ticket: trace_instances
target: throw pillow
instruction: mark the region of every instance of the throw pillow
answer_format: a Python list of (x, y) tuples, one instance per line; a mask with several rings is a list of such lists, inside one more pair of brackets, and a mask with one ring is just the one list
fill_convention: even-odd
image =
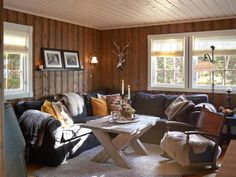
[(168, 120), (175, 120), (176, 116), (182, 108), (186, 106), (188, 104), (188, 100), (187, 100), (185, 95), (183, 95), (185, 94), (181, 95), (173, 101), (165, 111), (165, 112), (167, 116)]
[(41, 111), (49, 114), (56, 118), (57, 118), (57, 116), (55, 112), (53, 107), (52, 102), (51, 102), (47, 100), (45, 100), (44, 103), (41, 108)]
[(97, 93), (97, 98), (102, 98), (106, 100), (106, 97), (109, 96), (120, 96), (120, 94), (119, 93), (115, 94), (104, 95), (104, 94)]
[(181, 110), (178, 110), (180, 111), (176, 114), (175, 119), (176, 121), (190, 123), (189, 120), (190, 122), (189, 118), (191, 117), (190, 114), (191, 114), (193, 110), (195, 105), (192, 101), (188, 101), (188, 103), (184, 106), (183, 106)]
[(95, 92), (84, 93), (83, 96), (87, 112), (88, 117), (89, 116), (92, 116), (92, 110), (91, 97), (93, 97), (97, 98), (97, 93), (99, 93), (104, 94), (105, 92), (100, 90)]
[(120, 111), (122, 110), (122, 106), (121, 103), (122, 99), (120, 95), (106, 95), (106, 100), (108, 108), (110, 112), (113, 111)]
[(84, 102), (83, 98), (79, 95), (75, 93), (64, 93), (62, 94), (57, 94), (55, 97), (55, 101), (61, 101), (66, 107), (69, 111), (72, 116), (77, 116), (79, 114), (83, 113)]
[(57, 116), (57, 121), (58, 119), (61, 123), (63, 128), (71, 127), (73, 124), (73, 120), (70, 115), (69, 111), (67, 109), (63, 104), (63, 103), (59, 101), (57, 102), (52, 102), (53, 107)]
[(107, 105), (106, 100), (105, 100), (101, 98), (93, 98), (92, 96), (91, 101), (92, 107), (92, 111), (94, 116), (104, 116), (108, 115), (108, 109)]

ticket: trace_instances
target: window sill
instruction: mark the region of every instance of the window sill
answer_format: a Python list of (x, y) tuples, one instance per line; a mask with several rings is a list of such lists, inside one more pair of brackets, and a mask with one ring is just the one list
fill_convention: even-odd
[(33, 92), (29, 92), (25, 93), (27, 92), (24, 92), (20, 93), (16, 93), (8, 94), (4, 94), (4, 100), (9, 100), (18, 99), (25, 98), (29, 98), (33, 97)]
[[(164, 87), (166, 88), (162, 87), (148, 87), (147, 91), (157, 91), (166, 92), (164, 91), (169, 92), (189, 92), (204, 93), (212, 93), (211, 87), (208, 88), (210, 89), (196, 88), (180, 88), (174, 87), (176, 88), (172, 87), (173, 88)], [(225, 94), (226, 94), (226, 90), (224, 89), (216, 89), (215, 87), (214, 93)], [(236, 92), (236, 88), (233, 88), (232, 94), (235, 94)]]

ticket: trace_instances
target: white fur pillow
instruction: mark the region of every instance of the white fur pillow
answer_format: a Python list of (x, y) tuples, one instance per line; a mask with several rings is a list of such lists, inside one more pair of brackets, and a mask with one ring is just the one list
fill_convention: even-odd
[(83, 98), (79, 95), (75, 93), (62, 93), (64, 94), (60, 94), (56, 95), (56, 100), (58, 101), (62, 101), (63, 103), (66, 107), (72, 116), (77, 116), (77, 115), (82, 113), (83, 112), (84, 102)]

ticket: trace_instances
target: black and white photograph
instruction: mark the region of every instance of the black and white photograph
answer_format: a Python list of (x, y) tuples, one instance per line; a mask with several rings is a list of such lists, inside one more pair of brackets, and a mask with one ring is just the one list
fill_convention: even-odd
[(44, 48), (42, 49), (45, 66), (45, 69), (60, 69), (58, 68), (62, 69), (63, 67), (61, 55), (61, 51), (56, 49), (46, 49)]
[(79, 55), (80, 54), (76, 51), (63, 51), (64, 62), (65, 64), (65, 68), (72, 68), (76, 69), (80, 68)]

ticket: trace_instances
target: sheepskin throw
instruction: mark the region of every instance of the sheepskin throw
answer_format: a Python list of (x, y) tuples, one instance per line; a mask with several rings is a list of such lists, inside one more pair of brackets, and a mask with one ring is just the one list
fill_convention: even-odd
[(72, 117), (73, 116), (77, 116), (77, 115), (82, 113), (83, 112), (84, 102), (83, 98), (79, 95), (75, 93), (65, 93), (61, 94), (57, 94), (55, 97), (56, 102), (57, 101), (61, 101), (66, 107), (70, 113)]

